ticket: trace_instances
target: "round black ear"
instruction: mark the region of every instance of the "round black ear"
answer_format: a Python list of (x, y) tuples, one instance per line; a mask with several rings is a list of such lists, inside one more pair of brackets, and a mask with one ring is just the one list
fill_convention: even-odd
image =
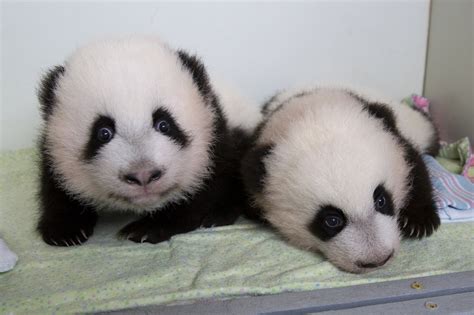
[(191, 73), (192, 77), (200, 92), (203, 96), (208, 97), (212, 90), (210, 84), (208, 75), (205, 67), (198, 57), (194, 55), (192, 56), (180, 49), (177, 53), (184, 67)]
[(42, 116), (44, 120), (47, 120), (49, 116), (52, 112), (55, 105), (55, 90), (58, 84), (58, 80), (64, 72), (65, 70), (63, 66), (55, 66), (55, 67), (47, 71), (47, 73), (42, 77), (38, 91), (38, 97), (41, 107)]
[(217, 97), (213, 90), (206, 70), (204, 64), (200, 61), (198, 57), (194, 55), (190, 55), (186, 52), (182, 50), (178, 50), (177, 54), (183, 66), (191, 75), (195, 84), (203, 98), (214, 110), (217, 115), (216, 128), (218, 135), (226, 128), (226, 123), (224, 115), (221, 106)]

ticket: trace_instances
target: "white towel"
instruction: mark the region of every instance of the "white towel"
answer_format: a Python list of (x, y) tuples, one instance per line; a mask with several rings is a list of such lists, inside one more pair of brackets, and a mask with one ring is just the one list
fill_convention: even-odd
[(17, 255), (11, 251), (3, 240), (4, 239), (0, 239), (0, 272), (5, 272), (11, 270), (15, 265), (18, 259)]

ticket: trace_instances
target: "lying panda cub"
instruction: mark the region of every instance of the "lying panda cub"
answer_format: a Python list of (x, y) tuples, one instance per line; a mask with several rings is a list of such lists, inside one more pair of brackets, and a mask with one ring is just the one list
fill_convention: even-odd
[(270, 224), (290, 242), (304, 249), (321, 251), (335, 265), (344, 270), (356, 273), (365, 272), (384, 265), (393, 257), (399, 247), (400, 236), (419, 238), (431, 235), (440, 224), (433, 200), (429, 177), (420, 155), (425, 152), (433, 154), (438, 150), (436, 130), (430, 120), (422, 113), (403, 105), (377, 102), (350, 90), (338, 88), (318, 88), (301, 92), (276, 94), (263, 108), (264, 120), (256, 131), (253, 148), (246, 154), (242, 164), (242, 171), (247, 191), (255, 206), (248, 211), (251, 217), (262, 219)]
[[(243, 108), (245, 101), (222, 105), (210, 83), (205, 68), (197, 58), (182, 51), (174, 51), (154, 37), (136, 37), (95, 42), (79, 49), (61, 66), (54, 67), (42, 80), (39, 95), (44, 123), (40, 144), (41, 159), (40, 212), (38, 230), (46, 243), (59, 246), (81, 245), (92, 235), (99, 213), (103, 211), (134, 211), (143, 217), (120, 230), (120, 235), (133, 241), (155, 243), (167, 240), (174, 235), (198, 228), (232, 224), (239, 214), (242, 185), (239, 179), (238, 164), (259, 116), (257, 107)], [(240, 117), (230, 116), (231, 127), (227, 115), (239, 112)], [(226, 101), (238, 100), (225, 96)]]

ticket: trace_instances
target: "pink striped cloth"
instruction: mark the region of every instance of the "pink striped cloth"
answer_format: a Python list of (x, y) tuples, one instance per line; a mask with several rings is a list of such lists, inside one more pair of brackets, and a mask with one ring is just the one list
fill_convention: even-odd
[(451, 173), (445, 169), (432, 157), (428, 155), (423, 156), (424, 161), (427, 166), (433, 187), (435, 201), (439, 212), (440, 217), (443, 222), (474, 221), (474, 184), (465, 177), (457, 174)]

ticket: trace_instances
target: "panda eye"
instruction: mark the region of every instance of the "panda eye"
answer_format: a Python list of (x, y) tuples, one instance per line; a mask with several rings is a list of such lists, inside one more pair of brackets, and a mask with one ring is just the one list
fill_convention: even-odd
[(157, 122), (155, 126), (155, 129), (160, 132), (165, 134), (169, 132), (170, 128), (170, 127), (169, 123), (165, 120), (160, 120), (162, 121)]
[(374, 209), (378, 212), (387, 215), (393, 216), (394, 214), (394, 208), (390, 193), (385, 189), (383, 185), (379, 185), (374, 191), (373, 195)]
[(311, 233), (321, 240), (323, 241), (327, 241), (339, 234), (345, 227), (348, 223), (348, 220), (343, 211), (340, 209), (331, 205), (322, 205), (317, 209), (315, 210), (316, 214), (313, 219), (309, 224), (308, 227)]
[(106, 143), (110, 141), (113, 137), (113, 133), (112, 129), (105, 127), (103, 127), (99, 129), (97, 133), (97, 139), (101, 142)]
[(386, 204), (386, 199), (384, 195), (380, 195), (376, 201), (376, 206), (378, 209), (382, 209)]
[(324, 220), (324, 224), (331, 229), (341, 227), (344, 223), (344, 222), (340, 217), (333, 215), (328, 215)]

